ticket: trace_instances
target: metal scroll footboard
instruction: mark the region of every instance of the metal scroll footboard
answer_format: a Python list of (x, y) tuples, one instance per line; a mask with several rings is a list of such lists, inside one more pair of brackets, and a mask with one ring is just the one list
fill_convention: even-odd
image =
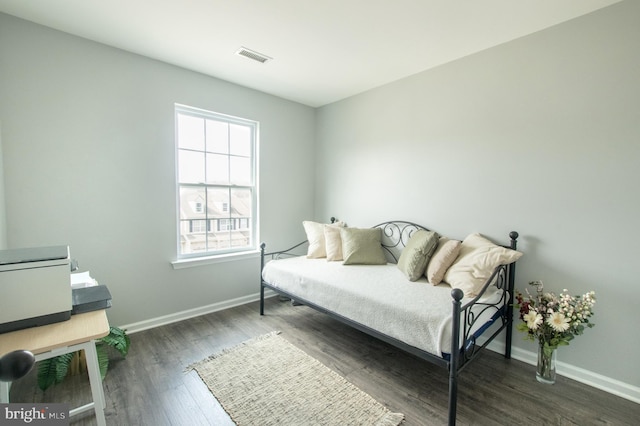
[[(452, 329), (450, 354), (433, 354), (417, 348), (362, 324), (328, 310), (321, 306), (275, 287), (263, 280), (262, 273), (267, 260), (275, 260), (281, 258), (301, 255), (300, 251), (308, 241), (304, 241), (285, 250), (265, 253), (266, 243), (261, 243), (260, 296), (260, 315), (264, 315), (264, 289), (268, 288), (286, 297), (324, 313), (356, 329), (388, 343), (398, 348), (449, 370), (449, 394), (448, 411), (449, 425), (455, 425), (457, 406), (457, 379), (460, 372), (468, 365), (503, 331), (505, 332), (505, 358), (511, 358), (515, 263), (497, 267), (484, 285), (478, 296), (462, 305), (463, 292), (459, 289), (452, 289)], [(383, 233), (382, 245), (390, 262), (396, 263), (402, 250), (415, 230), (428, 228), (409, 222), (399, 221), (391, 221), (374, 226), (381, 228)], [(479, 301), (490, 286), (495, 286), (503, 291), (500, 300), (490, 304)], [(474, 328), (481, 314), (486, 311), (493, 312), (491, 323), (477, 330)], [(479, 345), (477, 341), (478, 337), (494, 324), (499, 324), (497, 329)], [(516, 250), (518, 233), (514, 231), (509, 234), (510, 246), (504, 246)]]

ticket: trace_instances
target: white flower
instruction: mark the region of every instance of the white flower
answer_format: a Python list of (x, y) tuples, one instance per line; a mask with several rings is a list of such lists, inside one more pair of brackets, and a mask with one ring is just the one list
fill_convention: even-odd
[(570, 328), (570, 319), (565, 317), (562, 313), (558, 312), (554, 312), (554, 313), (550, 315), (546, 322), (550, 326), (556, 331), (560, 332), (564, 332)]
[(527, 323), (528, 328), (532, 330), (537, 330), (539, 326), (543, 323), (543, 319), (541, 315), (534, 310), (533, 309), (523, 316), (523, 320)]

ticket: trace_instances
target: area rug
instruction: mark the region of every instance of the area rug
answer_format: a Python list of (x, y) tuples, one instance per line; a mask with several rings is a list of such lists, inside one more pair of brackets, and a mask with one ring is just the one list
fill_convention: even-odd
[(190, 366), (195, 370), (232, 419), (238, 426), (259, 425), (363, 425), (396, 426), (403, 421), (405, 415), (392, 412), (338, 374), (290, 343), (276, 331), (266, 335), (255, 338)]

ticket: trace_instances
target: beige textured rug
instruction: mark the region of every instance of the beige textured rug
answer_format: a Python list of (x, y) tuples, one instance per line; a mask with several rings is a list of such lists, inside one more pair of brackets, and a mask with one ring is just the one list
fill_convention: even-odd
[(196, 371), (236, 424), (240, 426), (253, 425), (331, 425), (396, 426), (403, 421), (404, 414), (392, 413), (385, 407), (339, 375), (291, 344), (278, 333), (274, 332), (248, 341), (189, 367)]

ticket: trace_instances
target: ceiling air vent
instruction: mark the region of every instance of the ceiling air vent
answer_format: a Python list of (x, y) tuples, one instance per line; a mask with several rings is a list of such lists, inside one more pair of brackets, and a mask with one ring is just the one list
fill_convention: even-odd
[(264, 63), (274, 58), (272, 58), (255, 51), (248, 49), (244, 47), (239, 48), (235, 53), (240, 56), (243, 56), (250, 59), (257, 61), (261, 63)]

